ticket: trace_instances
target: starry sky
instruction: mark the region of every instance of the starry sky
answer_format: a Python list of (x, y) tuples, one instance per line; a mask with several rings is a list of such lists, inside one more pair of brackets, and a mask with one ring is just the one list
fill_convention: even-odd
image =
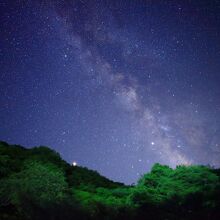
[(208, 164), (216, 167), (220, 167), (220, 2), (216, 0), (176, 0), (49, 0), (21, 0), (9, 1), (3, 0), (0, 4), (0, 119), (0, 140), (29, 147), (42, 145), (50, 147), (59, 152), (64, 159), (70, 163), (76, 161), (79, 165), (93, 169), (113, 180), (129, 184), (135, 183), (142, 174), (148, 172), (154, 163), (158, 162), (173, 167), (179, 164)]

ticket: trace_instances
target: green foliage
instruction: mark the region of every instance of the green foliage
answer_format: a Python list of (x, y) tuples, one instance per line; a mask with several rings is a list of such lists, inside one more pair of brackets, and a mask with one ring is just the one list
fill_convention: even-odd
[(141, 189), (144, 188), (151, 196), (154, 202), (164, 202), (174, 197), (182, 198), (180, 202), (184, 202), (184, 199), (189, 196), (194, 194), (199, 193), (204, 196), (211, 195), (219, 186), (219, 177), (215, 174), (212, 171), (209, 167), (203, 166), (179, 166), (174, 170), (168, 167), (169, 166), (164, 166), (159, 164), (155, 164), (152, 169), (152, 170), (149, 174), (145, 174), (139, 181), (137, 187)]
[(27, 156), (28, 150), (20, 146), (14, 145), (8, 145), (8, 144), (4, 142), (0, 142), (0, 178), (10, 175), (11, 173), (20, 171), (22, 167), (24, 161)]
[(24, 168), (21, 172), (12, 174), (9, 178), (5, 178), (0, 181), (0, 196), (1, 198), (0, 205), (12, 205), (17, 208), (18, 211), (22, 213), (27, 217), (34, 213), (34, 208), (42, 208), (61, 202), (65, 195), (65, 190), (67, 186), (65, 180), (64, 173), (58, 168), (52, 164), (43, 164), (38, 162), (32, 161), (26, 161)]
[(124, 185), (120, 183), (116, 183), (102, 176), (97, 172), (92, 170), (90, 170), (84, 167), (72, 166), (70, 166), (67, 171), (67, 180), (70, 186), (73, 187), (78, 187), (83, 188), (81, 187), (86, 187), (92, 190), (92, 189), (97, 187), (116, 188)]
[(0, 142), (0, 219), (9, 219), (21, 220), (37, 219), (52, 219), (56, 220), (63, 219), (127, 219), (192, 219), (220, 219), (220, 170), (205, 166), (179, 166), (174, 170), (165, 165), (155, 164), (152, 168), (151, 172), (143, 175), (135, 186), (126, 186), (120, 183), (116, 183), (102, 176), (97, 172), (79, 166), (74, 167), (62, 160), (58, 153), (46, 147), (37, 147), (30, 149), (26, 149), (22, 147), (8, 144), (4, 142)]

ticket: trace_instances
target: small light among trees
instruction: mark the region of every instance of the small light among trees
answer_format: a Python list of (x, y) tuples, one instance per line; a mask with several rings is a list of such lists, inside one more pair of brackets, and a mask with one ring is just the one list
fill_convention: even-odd
[(72, 166), (77, 166), (77, 162), (73, 161)]

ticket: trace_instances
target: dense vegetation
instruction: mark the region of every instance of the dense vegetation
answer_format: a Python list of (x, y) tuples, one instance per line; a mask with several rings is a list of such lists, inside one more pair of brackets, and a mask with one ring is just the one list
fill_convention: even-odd
[(30, 149), (26, 149), (20, 146), (13, 146), (0, 141), (0, 219), (20, 219), (24, 220), (33, 219), (52, 219), (56, 220), (61, 219), (151, 219), (181, 219), (220, 219), (220, 170), (211, 168), (206, 166), (179, 166), (174, 170), (165, 165), (155, 164), (152, 168), (151, 172), (143, 175), (135, 186), (126, 186), (120, 183), (113, 182), (93, 171), (77, 166), (75, 167), (70, 165), (60, 158), (59, 154), (52, 150), (46, 147), (38, 147)]

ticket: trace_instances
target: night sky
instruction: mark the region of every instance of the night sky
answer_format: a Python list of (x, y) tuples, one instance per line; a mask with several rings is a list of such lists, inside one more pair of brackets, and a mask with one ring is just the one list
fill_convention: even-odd
[(0, 116), (0, 140), (29, 147), (42, 145), (50, 147), (59, 152), (64, 159), (70, 163), (76, 161), (79, 165), (93, 169), (113, 180), (131, 184), (136, 182), (139, 177), (150, 170), (153, 164), (157, 162), (174, 167), (179, 164), (208, 164), (216, 167), (220, 167), (220, 0), (187, 0), (183, 1), (153, 0), (102, 0), (64, 0), (44, 1), (30, 0), (10, 1), (2, 0), (0, 4)]

